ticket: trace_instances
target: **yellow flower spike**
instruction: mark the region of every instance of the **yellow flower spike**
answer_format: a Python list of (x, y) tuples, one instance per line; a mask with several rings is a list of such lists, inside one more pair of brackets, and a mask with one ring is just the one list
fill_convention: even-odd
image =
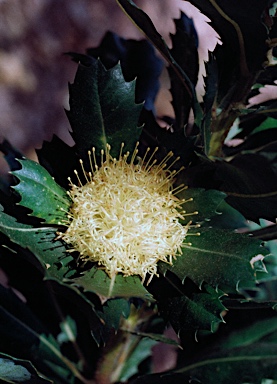
[(157, 273), (157, 264), (160, 260), (168, 263), (181, 254), (181, 248), (188, 231), (189, 225), (183, 226), (179, 221), (185, 213), (182, 208), (183, 200), (178, 199), (175, 194), (188, 187), (182, 185), (176, 188), (173, 187), (173, 179), (178, 172), (169, 170), (173, 164), (168, 165), (164, 164), (174, 155), (170, 152), (158, 166), (153, 158), (158, 149), (156, 147), (146, 163), (146, 158), (149, 153), (148, 148), (141, 162), (134, 163), (138, 151), (136, 146), (129, 163), (127, 159), (129, 154), (122, 155), (123, 143), (117, 160), (110, 156), (110, 148), (108, 144), (105, 151), (101, 150), (101, 167), (97, 166), (94, 147), (88, 154), (91, 171), (86, 173), (81, 159), (80, 163), (87, 183), (83, 186), (76, 171), (75, 172), (78, 181), (78, 185), (73, 184), (71, 180), (69, 194), (73, 203), (66, 223), (67, 229), (64, 233), (59, 233), (59, 237), (72, 246), (74, 250), (79, 251), (81, 260), (96, 262), (103, 267), (113, 281), (119, 272), (125, 276), (140, 275), (143, 281), (149, 275), (148, 284)]

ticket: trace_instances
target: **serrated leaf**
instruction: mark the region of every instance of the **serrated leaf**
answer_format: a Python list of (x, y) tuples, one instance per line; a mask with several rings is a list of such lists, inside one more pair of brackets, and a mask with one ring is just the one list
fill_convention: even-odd
[(12, 217), (6, 214), (2, 211), (0, 211), (0, 232), (9, 237), (11, 241), (16, 243), (25, 248), (29, 249), (36, 257), (40, 262), (49, 278), (53, 278), (61, 281), (69, 270), (67, 264), (74, 259), (66, 251), (67, 249), (63, 241), (55, 240), (57, 236), (55, 228), (51, 227), (34, 228), (29, 225), (19, 223)]
[(105, 69), (101, 62), (90, 57), (89, 66), (79, 65), (75, 78), (74, 83), (69, 86), (70, 97), (69, 101), (70, 109), (67, 114), (70, 123), (73, 131), (72, 135), (75, 142), (78, 154), (85, 162), (87, 158), (87, 151), (94, 147), (98, 156), (101, 149), (105, 150), (107, 144), (111, 144), (111, 156), (118, 157), (122, 141), (126, 144), (123, 150), (132, 152), (137, 141), (141, 133), (141, 129), (137, 127), (140, 113), (143, 105), (139, 105), (135, 104), (135, 80), (130, 82), (125, 82), (122, 72), (120, 64), (108, 70)]
[(82, 287), (86, 291), (95, 293), (99, 295), (107, 298), (120, 297), (128, 298), (135, 297), (141, 298), (147, 301), (153, 301), (153, 297), (146, 289), (142, 284), (140, 279), (138, 276), (134, 276), (124, 277), (119, 273), (116, 277), (114, 283), (112, 281), (104, 271), (93, 266), (89, 271), (84, 272), (83, 276), (72, 279), (72, 282)]
[[(182, 223), (186, 224), (191, 221), (199, 223), (199, 222), (208, 221), (213, 217), (222, 213), (216, 209), (223, 202), (226, 195), (220, 191), (214, 190), (208, 190), (192, 188), (189, 188), (177, 194), (178, 198), (187, 200), (183, 207), (188, 215), (190, 212), (193, 215), (186, 216)], [(193, 214), (195, 211), (198, 214)]]
[(44, 168), (35, 161), (26, 159), (17, 161), (22, 165), (22, 168), (11, 173), (19, 179), (19, 184), (13, 187), (21, 196), (21, 200), (19, 204), (32, 210), (32, 215), (42, 219), (49, 224), (58, 224), (65, 218), (70, 206), (70, 200), (66, 193), (66, 191), (58, 185)]
[(259, 240), (253, 239), (246, 235), (241, 234), (228, 230), (223, 230), (216, 228), (204, 228), (200, 230), (200, 236), (189, 236), (187, 241), (191, 241), (192, 245), (183, 245), (183, 255), (176, 258), (172, 266), (162, 263), (160, 264), (160, 268), (163, 273), (169, 270), (179, 277), (182, 281), (188, 276), (193, 282), (199, 286), (204, 282), (214, 287), (220, 287), (229, 291), (233, 292), (240, 286), (247, 285), (255, 285), (256, 278), (255, 273), (255, 269), (251, 266), (250, 262), (252, 258), (258, 255), (265, 255), (269, 253), (261, 244)]
[(74, 173), (74, 169), (78, 169), (80, 165), (77, 157), (75, 148), (68, 145), (57, 136), (53, 134), (53, 138), (50, 142), (46, 141), (43, 142), (41, 149), (36, 150), (39, 162), (54, 178), (57, 183), (63, 188), (68, 189), (69, 182), (67, 177), (71, 177)]
[(108, 340), (111, 330), (114, 330), (115, 334), (118, 331), (121, 319), (123, 316), (126, 320), (130, 314), (130, 304), (128, 300), (124, 299), (109, 299), (102, 307), (102, 311), (98, 311), (99, 317), (103, 320), (103, 324), (100, 331), (101, 337), (104, 342)]
[(161, 35), (159, 34), (148, 15), (141, 9), (131, 0), (117, 0), (118, 3), (123, 10), (159, 51), (167, 62), (172, 68), (185, 88), (188, 95), (192, 103), (192, 107), (194, 111), (195, 123), (199, 127), (202, 116), (202, 111), (198, 102), (194, 86), (187, 74), (183, 71), (181, 67), (176, 61), (171, 54), (169, 49)]
[(163, 61), (156, 54), (154, 48), (150, 42), (146, 40), (141, 40), (125, 39), (110, 31), (108, 31), (104, 36), (99, 46), (95, 48), (89, 48), (87, 51), (88, 55), (93, 56), (95, 59), (100, 58), (101, 61), (108, 70), (120, 62), (123, 74), (127, 82), (136, 79), (136, 90), (135, 94), (137, 103), (141, 103), (144, 102), (144, 108), (148, 110), (154, 110), (155, 108), (154, 104), (160, 85), (160, 77), (163, 67)]
[(211, 127), (213, 106), (215, 102), (217, 94), (218, 82), (218, 69), (215, 57), (209, 51), (209, 59), (205, 66), (207, 76), (204, 78), (205, 86), (205, 94), (203, 98), (203, 118), (201, 124), (201, 130), (202, 140), (204, 148), (204, 152), (207, 156), (210, 148), (211, 132)]
[(225, 294), (221, 290), (216, 291), (212, 288), (206, 285), (204, 291), (200, 293), (195, 293), (188, 297), (184, 295), (179, 297), (175, 297), (168, 299), (165, 305), (169, 320), (176, 333), (179, 334), (184, 331), (191, 330), (205, 330), (213, 332), (217, 331), (218, 324), (223, 321), (221, 315), (226, 309), (219, 299)]
[[(194, 25), (193, 20), (181, 12), (181, 17), (174, 20), (176, 31), (175, 35), (171, 35), (172, 47), (170, 51), (172, 56), (188, 76), (194, 86), (197, 84), (199, 66), (198, 53), (198, 37)], [(170, 91), (172, 96), (172, 104), (175, 114), (175, 119), (174, 130), (176, 131), (183, 130), (188, 120), (190, 108), (190, 97), (180, 80), (174, 69), (169, 65), (168, 69), (171, 85)]]
[(53, 382), (44, 378), (40, 376), (34, 367), (31, 362), (24, 360), (17, 359), (11, 356), (4, 354), (0, 353), (0, 379), (1, 383), (29, 383), (27, 384), (53, 383)]

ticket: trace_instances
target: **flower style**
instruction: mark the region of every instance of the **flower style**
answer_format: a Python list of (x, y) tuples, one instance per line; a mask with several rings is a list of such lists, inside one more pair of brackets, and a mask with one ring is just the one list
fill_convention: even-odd
[(118, 159), (112, 158), (109, 145), (101, 153), (101, 167), (97, 165), (94, 147), (89, 153), (91, 171), (87, 173), (84, 169), (82, 159), (80, 162), (87, 182), (83, 186), (76, 170), (75, 173), (78, 179), (78, 186), (70, 180), (71, 189), (68, 193), (72, 201), (72, 205), (66, 222), (67, 230), (63, 233), (59, 233), (59, 237), (72, 246), (74, 250), (79, 251), (81, 260), (97, 262), (104, 267), (108, 275), (113, 279), (119, 272), (125, 276), (140, 275), (144, 281), (148, 273), (149, 277), (148, 283), (157, 272), (157, 262), (161, 261), (171, 263), (174, 258), (182, 253), (182, 245), (187, 233), (189, 225), (183, 226), (179, 221), (185, 213), (182, 208), (184, 201), (177, 198), (176, 193), (185, 188), (183, 184), (174, 189), (173, 184), (174, 178), (179, 171), (170, 170), (178, 158), (168, 166), (167, 162), (174, 155), (171, 151), (159, 165), (153, 159), (158, 147), (149, 155), (149, 147), (142, 159), (137, 159), (138, 143), (129, 161), (129, 152), (122, 154), (124, 145), (123, 143)]

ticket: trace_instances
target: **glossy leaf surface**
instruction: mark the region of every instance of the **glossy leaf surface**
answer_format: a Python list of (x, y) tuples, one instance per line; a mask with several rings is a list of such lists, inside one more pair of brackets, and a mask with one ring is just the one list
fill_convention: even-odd
[(43, 219), (48, 224), (58, 224), (65, 218), (70, 206), (70, 200), (67, 195), (65, 190), (58, 185), (44, 168), (35, 161), (26, 159), (22, 160), (18, 160), (22, 167), (20, 170), (14, 171), (11, 173), (19, 179), (19, 184), (13, 187), (21, 196), (20, 205), (28, 208), (32, 211), (32, 215)]

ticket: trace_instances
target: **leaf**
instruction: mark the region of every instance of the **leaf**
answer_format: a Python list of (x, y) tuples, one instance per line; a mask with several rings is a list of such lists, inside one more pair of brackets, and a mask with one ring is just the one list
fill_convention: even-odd
[(225, 294), (221, 290), (216, 291), (212, 288), (208, 286), (205, 286), (204, 291), (199, 293), (193, 293), (190, 298), (185, 295), (168, 299), (163, 305), (163, 310), (166, 310), (170, 322), (175, 331), (179, 335), (182, 331), (193, 330), (205, 330), (213, 332), (217, 330), (219, 323), (223, 322), (221, 315), (226, 309), (219, 299)]
[(211, 0), (207, 1), (195, 0), (190, 0), (191, 3), (212, 20), (211, 25), (219, 34), (223, 42), (223, 46), (218, 46), (216, 52), (218, 59), (220, 56), (220, 70), (222, 74), (223, 81), (231, 81), (232, 75), (239, 68), (240, 75), (247, 76), (248, 70), (251, 72), (262, 69), (262, 65), (266, 58), (267, 46), (266, 42), (268, 31), (262, 23), (262, 15), (270, 1), (266, 0), (254, 0), (250, 3), (246, 0), (234, 0), (230, 2), (223, 0)]
[(111, 144), (111, 156), (118, 157), (122, 141), (126, 144), (124, 151), (133, 151), (135, 144), (138, 140), (142, 129), (137, 128), (140, 113), (143, 106), (135, 104), (135, 80), (130, 82), (125, 82), (120, 64), (108, 70), (105, 69), (101, 62), (88, 56), (88, 66), (79, 64), (74, 83), (69, 85), (70, 99), (69, 97), (70, 110), (66, 112), (73, 131), (72, 135), (75, 142), (78, 155), (86, 162), (87, 160), (87, 151), (94, 147), (96, 148), (96, 154), (100, 155), (100, 150), (105, 149), (107, 144)]
[[(191, 241), (192, 245), (183, 245), (183, 255), (177, 257), (172, 266), (164, 263), (160, 263), (160, 269), (163, 274), (168, 270), (178, 276), (182, 282), (188, 277), (199, 286), (204, 282), (214, 287), (218, 287), (222, 289), (226, 292), (230, 291), (233, 292), (243, 286), (254, 285), (256, 280), (255, 271), (251, 266), (250, 262), (252, 258), (258, 255), (265, 255), (269, 253), (261, 244), (259, 240), (253, 239), (246, 235), (235, 233), (229, 230), (223, 230), (216, 228), (203, 228), (200, 232), (200, 236), (193, 236), (189, 237), (189, 241)], [(188, 232), (193, 234), (193, 229)]]
[(160, 85), (159, 79), (163, 68), (163, 61), (157, 56), (153, 47), (147, 40), (141, 40), (125, 39), (110, 31), (108, 31), (103, 38), (100, 44), (97, 48), (91, 48), (87, 50), (88, 55), (92, 56), (96, 59), (99, 58), (106, 68), (109, 69), (113, 67), (120, 61), (122, 72), (126, 81), (131, 81), (136, 79), (136, 90), (135, 88), (136, 103), (144, 103), (144, 108), (148, 110), (154, 110), (155, 108), (154, 104)]
[(247, 383), (260, 384), (263, 378), (277, 379), (276, 365), (277, 357), (277, 349), (276, 344), (270, 343), (260, 343), (251, 347), (239, 348), (227, 352), (220, 351), (219, 356), (208, 356), (204, 359), (196, 362), (192, 364), (169, 373), (165, 373), (153, 375), (143, 376), (132, 382), (132, 384), (152, 384), (156, 383), (167, 384), (169, 383), (176, 384), (190, 383), (192, 378), (197, 382), (208, 384), (220, 383), (229, 384), (242, 384)]
[(21, 200), (19, 204), (32, 210), (32, 215), (44, 219), (47, 224), (59, 224), (67, 215), (70, 205), (70, 201), (65, 190), (58, 185), (44, 168), (35, 161), (25, 159), (23, 160), (18, 160), (22, 167), (20, 170), (13, 171), (12, 174), (19, 179), (19, 184), (13, 187), (21, 196)]
[(102, 307), (102, 311), (98, 311), (99, 317), (103, 320), (103, 324), (101, 328), (100, 333), (102, 340), (106, 343), (109, 338), (112, 329), (116, 334), (118, 330), (123, 316), (126, 320), (130, 314), (130, 302), (125, 299), (108, 299)]
[[(174, 59), (182, 69), (188, 76), (194, 86), (197, 84), (199, 66), (198, 55), (198, 37), (194, 25), (193, 20), (181, 12), (181, 17), (174, 20), (176, 31), (175, 35), (171, 35), (172, 47), (170, 51), (171, 54)], [(171, 84), (172, 103), (175, 114), (175, 118), (174, 131), (182, 130), (183, 132), (184, 127), (187, 123), (191, 106), (190, 105), (190, 98), (187, 92), (173, 68), (170, 65), (168, 68)]]
[[(198, 223), (206, 221), (210, 221), (213, 217), (221, 214), (221, 211), (217, 209), (223, 201), (226, 195), (220, 191), (214, 190), (208, 190), (192, 188), (189, 188), (177, 194), (178, 198), (187, 200), (186, 201), (183, 206), (187, 214), (192, 214), (185, 217), (182, 223), (186, 224), (191, 221)], [(195, 211), (198, 214), (194, 214)]]
[(119, 379), (121, 382), (125, 382), (131, 377), (139, 372), (138, 368), (141, 363), (152, 354), (152, 349), (154, 345), (156, 345), (157, 342), (151, 339), (147, 338), (143, 338), (138, 344), (128, 359), (125, 363), (121, 372)]
[(108, 276), (103, 270), (93, 267), (88, 271), (84, 272), (83, 276), (71, 279), (74, 283), (82, 287), (86, 291), (95, 293), (99, 295), (107, 298), (120, 297), (126, 298), (137, 297), (147, 301), (153, 301), (153, 297), (146, 289), (142, 284), (140, 279), (138, 276), (134, 276), (124, 277), (120, 274), (117, 275), (111, 290), (111, 280)]
[(205, 94), (203, 98), (203, 118), (201, 124), (201, 132), (204, 149), (204, 154), (208, 155), (210, 149), (211, 131), (212, 114), (214, 103), (215, 105), (217, 95), (218, 87), (218, 68), (216, 60), (213, 54), (209, 53), (209, 59), (205, 66), (207, 76), (204, 78), (205, 88)]
[(76, 341), (77, 333), (77, 326), (75, 321), (69, 316), (68, 316), (60, 323), (61, 333), (57, 336), (57, 340), (60, 345), (66, 342), (74, 342)]
[(148, 15), (144, 12), (131, 0), (117, 0), (118, 3), (123, 10), (146, 36), (158, 50), (164, 58), (173, 69), (176, 74), (182, 83), (186, 90), (192, 103), (192, 107), (194, 111), (195, 121), (196, 125), (200, 124), (200, 120), (202, 115), (202, 112), (196, 96), (195, 89), (191, 81), (186, 73), (182, 69), (173, 57), (170, 52), (170, 51), (161, 35), (157, 31)]
[(3, 345), (8, 345), (9, 350), (8, 352), (20, 358), (28, 358), (41, 370), (46, 369), (45, 366), (51, 362), (58, 367), (62, 368), (64, 373), (68, 376), (72, 375), (71, 364), (69, 369), (68, 361), (63, 357), (58, 344), (55, 340), (52, 335), (46, 335), (46, 330), (40, 322), (27, 306), (9, 289), (4, 288), (0, 284), (0, 332)]
[(31, 384), (50, 383), (54, 383), (51, 381), (41, 377), (38, 373), (34, 367), (31, 362), (24, 360), (17, 359), (5, 354), (0, 353), (0, 379), (1, 383), (26, 383)]
[(74, 259), (66, 251), (67, 249), (64, 243), (56, 239), (56, 229), (52, 227), (33, 228), (32, 226), (19, 223), (12, 217), (0, 211), (0, 231), (4, 234), (9, 237), (11, 241), (16, 243), (25, 248), (29, 249), (36, 257), (40, 262), (44, 269), (48, 278), (53, 278), (61, 281), (69, 271), (68, 264)]
[(69, 182), (68, 177), (72, 176), (74, 169), (78, 169), (79, 163), (77, 158), (76, 151), (75, 147), (70, 147), (55, 135), (54, 134), (51, 142), (44, 141), (41, 149), (36, 150), (39, 162), (51, 175), (59, 185), (63, 188), (68, 189)]
[(228, 349), (242, 347), (246, 347), (263, 339), (268, 336), (275, 335), (275, 340), (276, 342), (277, 331), (277, 327), (276, 316), (272, 316), (274, 317), (258, 321), (251, 325), (231, 333), (224, 341), (222, 348)]
[(219, 189), (226, 193), (227, 197), (226, 201), (233, 207), (242, 213), (248, 219), (257, 222), (262, 218), (275, 222), (276, 214), (277, 193), (276, 182), (276, 172), (266, 157), (259, 154), (248, 153), (236, 157), (229, 162), (221, 162), (216, 164), (215, 179), (220, 180), (221, 184)]

